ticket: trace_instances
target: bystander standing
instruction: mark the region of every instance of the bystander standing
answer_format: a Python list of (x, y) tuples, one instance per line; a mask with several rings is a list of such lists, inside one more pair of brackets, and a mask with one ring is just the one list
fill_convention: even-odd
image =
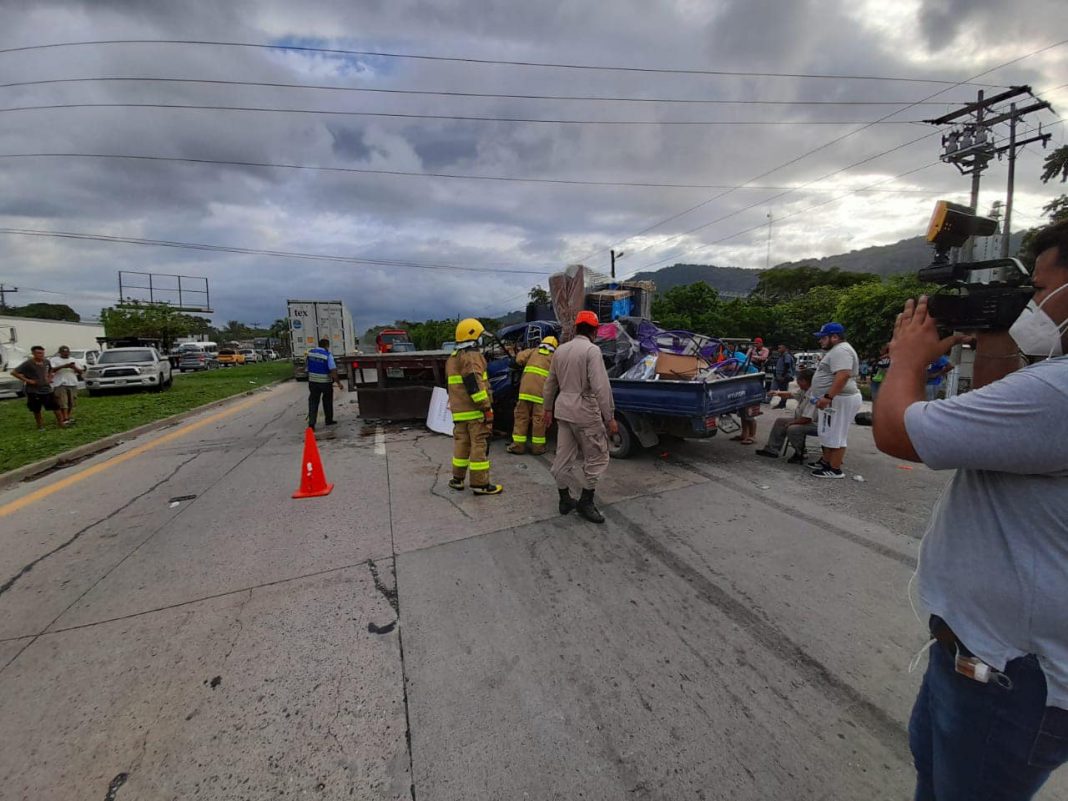
[(779, 344), (777, 350), (777, 357), (772, 371), (773, 375), (773, 394), (777, 394), (780, 399), (779, 404), (774, 408), (783, 409), (786, 405), (786, 397), (782, 393), (788, 392), (790, 384), (794, 377), (796, 369), (796, 359), (785, 344)]
[(50, 381), (51, 377), (51, 366), (45, 355), (45, 349), (37, 344), (31, 348), (31, 358), (23, 362), (19, 367), (12, 371), (12, 375), (24, 384), (28, 407), (34, 417), (38, 431), (45, 430), (42, 410), (47, 410), (55, 413), (57, 424), (63, 426), (62, 418), (56, 405)]
[(925, 395), (927, 401), (932, 401), (937, 400), (944, 378), (955, 368), (945, 355), (941, 355), (927, 366), (927, 377)]
[(884, 345), (878, 359), (875, 363), (870, 385), (871, 399), (873, 406), (876, 400), (887, 372), (890, 366), (889, 349), (888, 345)]
[(58, 355), (51, 357), (49, 361), (51, 369), (51, 385), (53, 389), (53, 395), (57, 408), (61, 425), (71, 425), (75, 423), (74, 414), (78, 390), (78, 383), (86, 368), (85, 363), (72, 357), (69, 346), (63, 345), (58, 350)]
[(820, 347), (827, 352), (815, 370), (812, 391), (818, 413), (818, 434), (823, 453), (822, 458), (813, 465), (812, 475), (819, 478), (839, 479), (844, 477), (842, 466), (848, 442), (848, 434), (854, 419), (862, 404), (862, 398), (856, 380), (859, 370), (859, 358), (853, 348), (846, 340), (845, 329), (840, 323), (828, 322), (816, 334)]

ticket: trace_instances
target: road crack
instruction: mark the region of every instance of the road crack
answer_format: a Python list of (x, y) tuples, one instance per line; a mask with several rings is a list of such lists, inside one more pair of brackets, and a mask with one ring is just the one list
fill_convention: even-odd
[(195, 454), (180, 463), (168, 475), (105, 516), (81, 529), (66, 541), (28, 563), (2, 585), (0, 585), (0, 597), (8, 591), (24, 576), (30, 572), (43, 561), (67, 548), (74, 543), (81, 537), (99, 525), (110, 520), (124, 511), (134, 504), (174, 478), (181, 469), (200, 455)]

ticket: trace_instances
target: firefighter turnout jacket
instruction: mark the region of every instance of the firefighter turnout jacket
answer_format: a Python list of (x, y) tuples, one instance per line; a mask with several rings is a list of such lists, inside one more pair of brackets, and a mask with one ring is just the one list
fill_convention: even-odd
[(459, 349), (453, 352), (446, 362), (446, 371), (448, 386), (449, 405), (454, 423), (467, 422), (485, 419), (485, 413), (492, 409), (492, 396), (488, 379), (487, 366), (484, 356), (476, 349), (472, 347)]
[(523, 370), (518, 397), (519, 401), (527, 401), (538, 404), (544, 404), (543, 392), (544, 384), (548, 377), (553, 354), (549, 348), (539, 347), (521, 351), (516, 358), (516, 362)]

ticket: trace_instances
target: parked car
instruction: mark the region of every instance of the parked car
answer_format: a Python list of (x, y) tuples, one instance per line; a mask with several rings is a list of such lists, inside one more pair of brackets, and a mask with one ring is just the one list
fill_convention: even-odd
[(249, 348), (238, 350), (238, 354), (244, 357), (244, 363), (255, 363), (261, 361), (260, 355), (258, 354), (256, 350)]
[(161, 391), (171, 386), (173, 378), (170, 364), (155, 348), (145, 347), (111, 348), (100, 354), (96, 364), (86, 371), (85, 377), (88, 393), (94, 395), (109, 389), (132, 388), (145, 388)]
[(440, 350), (450, 352), (454, 351), (457, 343), (454, 341), (446, 341), (441, 343)]
[(218, 351), (215, 361), (218, 366), (230, 366), (243, 365), (245, 362), (245, 357), (239, 352), (230, 348), (223, 348)]
[(264, 356), (265, 360), (272, 361), (276, 360), (280, 358), (280, 356), (278, 352), (272, 349), (267, 349), (269, 350), (264, 351)]
[(209, 369), (214, 358), (213, 354), (205, 350), (195, 349), (185, 349), (182, 353), (179, 362), (179, 372), (184, 373), (188, 371), (192, 371), (205, 370)]

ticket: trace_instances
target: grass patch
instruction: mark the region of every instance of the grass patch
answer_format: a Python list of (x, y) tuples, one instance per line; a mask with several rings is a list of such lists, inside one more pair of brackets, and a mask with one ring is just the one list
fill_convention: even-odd
[(45, 412), (46, 431), (38, 432), (24, 399), (0, 400), (0, 472), (7, 471), (100, 439), (218, 400), (242, 393), (293, 374), (292, 362), (276, 361), (204, 372), (180, 374), (175, 370), (173, 386), (164, 392), (122, 391), (91, 397), (83, 390), (79, 396), (75, 413), (76, 425), (66, 429), (58, 429), (53, 413)]

